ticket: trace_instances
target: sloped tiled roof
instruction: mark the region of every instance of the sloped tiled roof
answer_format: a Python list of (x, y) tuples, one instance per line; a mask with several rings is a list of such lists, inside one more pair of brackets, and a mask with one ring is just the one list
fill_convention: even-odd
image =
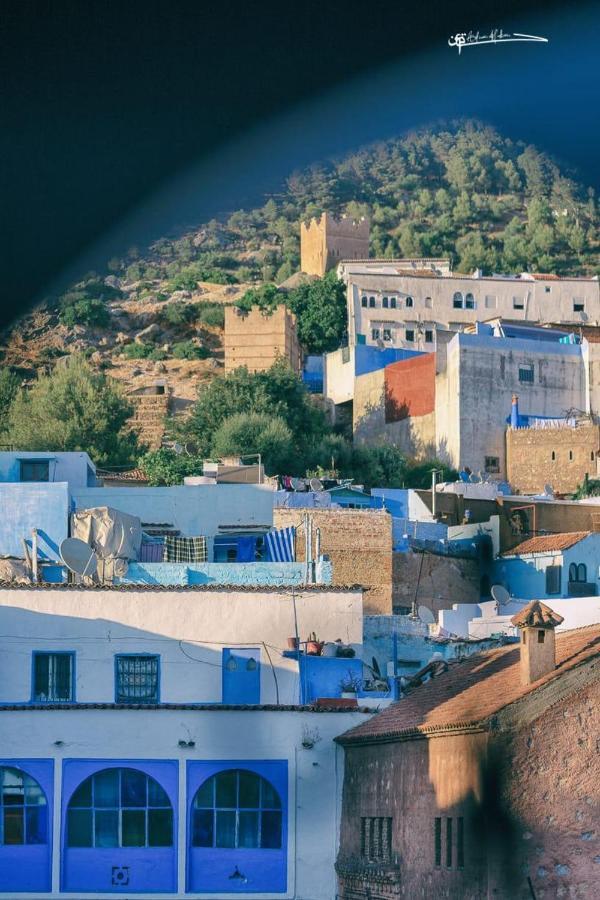
[(519, 613), (512, 617), (511, 622), (515, 627), (538, 627), (551, 626), (555, 627), (559, 625), (564, 621), (563, 617), (553, 611), (550, 607), (538, 600), (535, 600), (525, 606)]
[(450, 664), (448, 671), (431, 680), (362, 725), (355, 727), (336, 739), (343, 744), (365, 743), (416, 738), (422, 735), (450, 730), (468, 730), (483, 725), (491, 716), (569, 670), (600, 654), (600, 623), (556, 635), (557, 668), (530, 685), (522, 685), (520, 675), (520, 645), (514, 644), (472, 656), (461, 662)]
[(567, 549), (579, 542), (589, 535), (590, 531), (579, 531), (535, 536), (502, 553), (503, 557), (524, 555), (529, 554), (553, 552)]

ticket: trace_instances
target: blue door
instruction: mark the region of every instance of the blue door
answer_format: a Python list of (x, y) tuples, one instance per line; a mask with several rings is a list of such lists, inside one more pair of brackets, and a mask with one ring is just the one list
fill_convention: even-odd
[(260, 704), (260, 648), (224, 648), (222, 660), (222, 703), (236, 705)]

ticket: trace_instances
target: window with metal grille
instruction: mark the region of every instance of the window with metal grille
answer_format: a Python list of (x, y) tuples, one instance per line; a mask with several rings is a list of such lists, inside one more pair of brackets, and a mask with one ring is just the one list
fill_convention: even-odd
[(546, 571), (546, 594), (561, 594), (561, 582), (562, 566), (558, 565), (547, 566)]
[(464, 865), (464, 820), (462, 816), (455, 819), (451, 817), (445, 817), (445, 824), (442, 817), (435, 817), (434, 822), (434, 863), (436, 867), (442, 867), (442, 861), (446, 869), (462, 869)]
[(527, 366), (519, 366), (519, 383), (534, 383), (534, 368), (532, 364)]
[(238, 769), (222, 771), (210, 778), (201, 785), (194, 798), (192, 810), (192, 847), (207, 847), (247, 849), (280, 849), (282, 845), (282, 807), (279, 795), (273, 786), (266, 779), (251, 771)]
[(47, 803), (43, 790), (34, 779), (19, 769), (11, 767), (1, 767), (0, 772), (0, 845), (47, 844)]
[(500, 461), (498, 457), (485, 456), (485, 471), (491, 473), (499, 473), (500, 469)]
[(49, 460), (20, 460), (20, 482), (49, 482)]
[(74, 792), (69, 802), (67, 818), (67, 846), (72, 847), (104, 848), (125, 847), (170, 847), (173, 843), (173, 809), (167, 793), (155, 779), (143, 772), (132, 768), (108, 768), (98, 772), (84, 780)]
[(361, 856), (368, 861), (386, 862), (391, 860), (392, 826), (392, 817), (361, 817)]
[(122, 655), (116, 657), (116, 703), (157, 703), (159, 699), (159, 657), (151, 655)]
[(37, 702), (67, 702), (74, 700), (73, 680), (74, 654), (69, 652), (33, 652), (33, 686), (32, 699)]

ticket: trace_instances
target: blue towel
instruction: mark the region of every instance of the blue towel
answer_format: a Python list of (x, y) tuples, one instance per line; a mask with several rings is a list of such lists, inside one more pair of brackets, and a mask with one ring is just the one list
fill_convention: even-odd
[(238, 537), (237, 558), (237, 562), (254, 562), (256, 557), (256, 537), (252, 536)]

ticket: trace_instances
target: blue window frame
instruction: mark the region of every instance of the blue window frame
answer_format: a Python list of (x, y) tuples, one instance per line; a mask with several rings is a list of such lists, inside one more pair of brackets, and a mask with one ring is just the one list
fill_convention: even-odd
[(120, 703), (142, 704), (147, 703), (158, 703), (160, 696), (160, 655), (144, 654), (137, 655), (127, 654), (120, 654), (115, 657), (115, 702)]
[(67, 813), (67, 846), (71, 848), (152, 847), (173, 847), (173, 809), (166, 792), (155, 779), (143, 772), (132, 768), (110, 768), (99, 771), (85, 779), (74, 792), (69, 802)]
[(282, 805), (278, 793), (264, 777), (247, 770), (236, 769), (221, 771), (203, 783), (193, 799), (191, 846), (246, 849), (282, 849)]
[(0, 846), (17, 845), (46, 844), (48, 840), (48, 821), (46, 795), (36, 780), (21, 770), (10, 766), (1, 766), (0, 771)]
[(71, 652), (35, 651), (32, 658), (32, 702), (73, 702), (75, 698), (75, 654)]

